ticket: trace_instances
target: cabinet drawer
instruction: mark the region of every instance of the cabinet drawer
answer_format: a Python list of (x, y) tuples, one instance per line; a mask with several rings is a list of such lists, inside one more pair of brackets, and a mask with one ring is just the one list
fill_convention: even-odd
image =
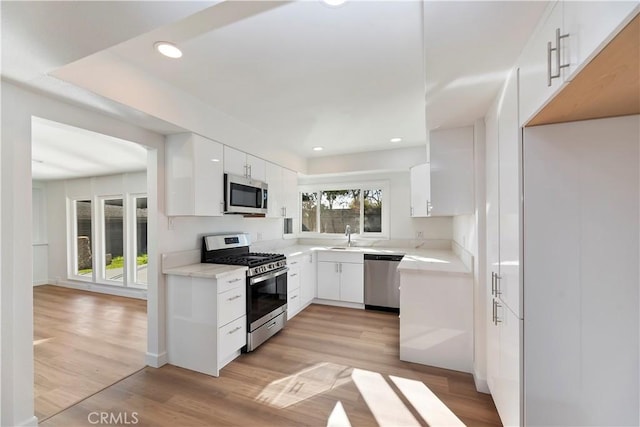
[(218, 329), (218, 360), (224, 361), (230, 358), (228, 357), (246, 345), (246, 339), (247, 335), (246, 330), (246, 316), (242, 316), (242, 317)]
[(300, 290), (296, 289), (288, 294), (288, 302), (287, 307), (288, 319), (292, 318), (299, 311), (301, 306), (300, 297)]
[(353, 263), (362, 264), (364, 263), (363, 253), (359, 252), (351, 252), (344, 250), (337, 250), (335, 251), (318, 251), (317, 260), (321, 262)]
[(287, 287), (288, 293), (296, 289), (299, 289), (300, 285), (300, 270), (299, 265), (297, 265), (287, 271)]
[(222, 293), (239, 286), (246, 286), (246, 271), (241, 271), (239, 272), (230, 274), (221, 278), (217, 280), (218, 288), (218, 293)]
[(291, 270), (293, 267), (297, 267), (303, 263), (303, 259), (302, 255), (296, 255), (298, 256), (291, 257), (287, 257), (287, 265)]
[(218, 294), (218, 326), (226, 325), (228, 323), (246, 314), (246, 286), (240, 286), (225, 292)]

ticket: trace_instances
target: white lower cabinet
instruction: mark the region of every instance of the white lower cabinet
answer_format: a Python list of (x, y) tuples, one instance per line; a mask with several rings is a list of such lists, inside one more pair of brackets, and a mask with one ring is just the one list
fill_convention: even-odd
[(289, 270), (287, 273), (287, 318), (288, 320), (295, 316), (299, 312), (301, 307), (300, 292), (300, 269), (300, 257), (296, 257), (292, 260), (291, 258), (287, 260)]
[(362, 253), (330, 251), (320, 251), (317, 255), (318, 259), (317, 270), (317, 299), (360, 304), (364, 304), (364, 258)]
[(316, 261), (315, 263), (316, 255), (312, 252), (307, 254), (303, 255), (302, 259), (301, 272), (300, 286), (301, 308), (304, 308), (311, 303), (316, 296), (317, 282)]
[(167, 275), (167, 335), (168, 363), (217, 377), (220, 369), (240, 354), (240, 349), (246, 345), (246, 274), (244, 268), (236, 272), (217, 278), (202, 278), (174, 275)]
[(407, 270), (400, 270), (400, 327), (399, 348), (401, 360), (465, 372), (472, 372), (473, 368), (473, 280), (470, 274), (455, 274)]

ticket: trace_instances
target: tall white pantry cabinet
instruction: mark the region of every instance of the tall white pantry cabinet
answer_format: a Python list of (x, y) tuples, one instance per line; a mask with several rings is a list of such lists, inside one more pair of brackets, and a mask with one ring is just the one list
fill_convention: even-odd
[[(510, 76), (486, 117), (487, 309), (487, 381), (503, 423), (509, 425), (640, 425), (640, 116), (635, 115), (534, 126), (525, 126), (548, 100), (531, 101), (530, 62), (521, 60)], [(602, 4), (556, 2), (551, 7), (552, 15), (561, 12), (561, 21), (570, 30), (579, 17), (588, 17), (592, 25)], [(632, 9), (629, 4), (615, 3), (601, 19), (605, 27), (613, 31), (612, 19), (628, 23), (637, 12), (623, 18)], [(573, 52), (570, 47), (571, 65), (564, 81), (568, 83), (575, 77)], [(572, 31), (573, 40), (565, 46), (579, 46), (582, 33)], [(580, 50), (582, 60), (590, 56)], [(548, 18), (540, 28), (548, 28)]]

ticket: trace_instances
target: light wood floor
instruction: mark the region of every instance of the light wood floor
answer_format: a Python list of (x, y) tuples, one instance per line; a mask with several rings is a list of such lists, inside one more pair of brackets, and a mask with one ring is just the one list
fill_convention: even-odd
[(42, 420), (82, 400), (144, 367), (147, 338), (146, 301), (46, 285), (34, 287), (34, 320), (35, 408), (36, 416)]
[(135, 418), (139, 426), (209, 426), (230, 425), (253, 426), (320, 426), (344, 424), (344, 415), (352, 426), (452, 425), (444, 420), (431, 417), (449, 411), (438, 406), (446, 405), (464, 424), (471, 426), (492, 426), (501, 425), (491, 396), (475, 392), (472, 375), (398, 361), (398, 317), (391, 314), (316, 305), (312, 305), (289, 322), (286, 328), (252, 353), (242, 355), (222, 370), (219, 379), (168, 365), (158, 369), (146, 368), (44, 422), (41, 426), (89, 426), (88, 416), (96, 412), (106, 412), (120, 418), (122, 424)]

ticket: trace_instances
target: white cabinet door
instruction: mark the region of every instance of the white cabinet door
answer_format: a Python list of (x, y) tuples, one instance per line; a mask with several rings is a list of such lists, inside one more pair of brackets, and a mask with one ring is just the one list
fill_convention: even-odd
[(283, 188), (283, 176), (281, 167), (272, 163), (268, 162), (266, 164), (266, 182), (268, 185), (268, 210), (267, 217), (278, 218), (282, 217), (282, 211), (284, 195)]
[(499, 168), (499, 258), (500, 262), (499, 277), (496, 283), (500, 298), (520, 319), (521, 316), (520, 263), (520, 205), (521, 197), (520, 172), (521, 146), (520, 129), (518, 121), (518, 81), (517, 68), (510, 75), (504, 88), (500, 110), (498, 114)]
[(515, 426), (522, 425), (521, 418), (521, 392), (520, 383), (521, 368), (520, 357), (521, 359), (520, 341), (522, 322), (513, 312), (503, 305), (497, 308), (498, 325), (493, 328), (499, 331), (499, 373), (497, 377), (497, 382), (492, 390), (492, 394), (502, 422), (506, 426)]
[(430, 198), (430, 168), (428, 163), (417, 165), (410, 169), (411, 202), (410, 211), (410, 215), (413, 217), (423, 217), (428, 216), (428, 202)]
[(241, 176), (245, 176), (248, 174), (247, 167), (247, 155), (243, 152), (227, 146), (224, 146), (224, 171), (227, 173), (233, 174)]
[(339, 263), (333, 262), (317, 262), (317, 276), (318, 280), (317, 287), (317, 294), (318, 298), (332, 300), (340, 300), (340, 280)]
[(492, 275), (499, 272), (500, 249), (499, 243), (499, 153), (497, 105), (486, 116), (486, 234), (487, 275), (486, 279), (487, 289), (487, 368), (487, 379), (490, 390), (494, 391), (499, 369), (499, 339), (498, 330), (494, 326), (492, 317), (493, 313), (493, 291), (492, 286), (493, 280)]
[(311, 302), (316, 296), (316, 282), (317, 284), (316, 266), (314, 252), (304, 256), (301, 270), (300, 289), (301, 303), (303, 306)]
[(194, 158), (196, 163), (195, 174), (195, 215), (202, 216), (221, 216), (224, 210), (223, 165), (222, 166), (223, 152), (223, 145), (194, 134)]
[(364, 279), (363, 264), (340, 263), (339, 269), (341, 274), (340, 277), (340, 301), (358, 303), (364, 303)]
[(445, 216), (469, 214), (474, 213), (474, 130), (473, 126), (459, 128), (430, 131), (430, 198), (428, 202), (428, 216)]
[(246, 154), (246, 161), (248, 168), (248, 173), (251, 179), (261, 181), (263, 182), (266, 181), (266, 162), (262, 159), (261, 159), (249, 154)]
[(632, 16), (638, 11), (638, 1), (565, 1), (564, 6), (564, 20), (563, 31), (569, 34), (568, 43), (566, 43), (570, 67), (568, 81), (573, 78), (582, 64), (591, 59), (605, 44), (609, 42), (628, 20)]
[(223, 145), (191, 133), (168, 135), (166, 142), (165, 164), (166, 172), (166, 215), (171, 216), (181, 215), (220, 216), (223, 212), (223, 173), (222, 169)]
[(283, 180), (284, 206), (285, 208), (284, 217), (295, 218), (298, 216), (298, 201), (297, 178), (297, 173), (293, 171), (283, 168)]
[[(546, 19), (536, 30), (525, 47), (518, 63), (520, 70), (520, 124), (526, 124), (552, 96), (562, 84), (565, 73), (561, 73), (561, 77), (553, 80), (550, 87), (548, 83), (548, 42), (552, 42), (552, 47), (556, 46), (556, 28), (562, 31), (563, 15), (563, 2), (555, 2), (549, 6), (551, 9), (545, 13)], [(555, 52), (551, 52), (552, 74), (557, 72)], [(565, 44), (566, 39), (561, 42), (561, 46)]]

